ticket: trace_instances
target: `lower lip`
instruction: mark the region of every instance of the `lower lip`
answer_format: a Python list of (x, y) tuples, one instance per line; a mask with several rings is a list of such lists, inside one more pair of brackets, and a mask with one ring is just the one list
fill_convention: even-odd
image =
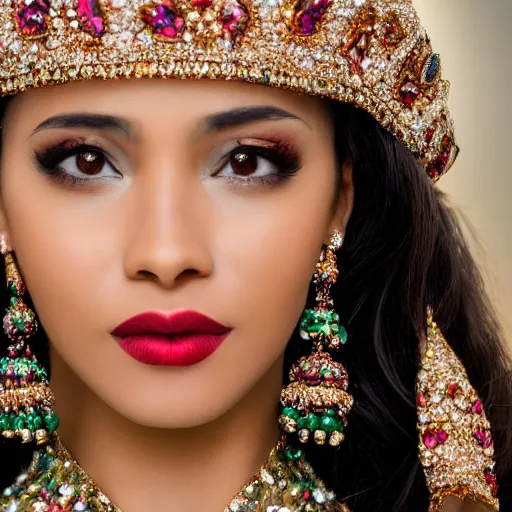
[(138, 361), (149, 365), (170, 366), (189, 366), (194, 365), (206, 359), (217, 350), (229, 333), (222, 334), (187, 334), (177, 335), (147, 334), (123, 337), (118, 339), (120, 347), (129, 355)]

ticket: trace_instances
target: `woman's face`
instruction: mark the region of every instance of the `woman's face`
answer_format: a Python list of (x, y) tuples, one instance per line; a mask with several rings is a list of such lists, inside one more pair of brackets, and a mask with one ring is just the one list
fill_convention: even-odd
[[(342, 195), (336, 193), (337, 164), (334, 151), (332, 122), (321, 101), (264, 86), (231, 82), (163, 80), (159, 79), (109, 82), (81, 82), (22, 93), (11, 102), (5, 117), (1, 166), (2, 207), (0, 225), (16, 255), (22, 275), (52, 347), (53, 379), (70, 374), (118, 413), (142, 425), (165, 427), (191, 427), (219, 418), (267, 378), (275, 382), (281, 379), (283, 351), (303, 311), (316, 260), (334, 228), (343, 231), (351, 209), (352, 193), (349, 170), (345, 169)], [(226, 337), (207, 325), (202, 336), (197, 332), (168, 339), (153, 332), (177, 324), (164, 318), (183, 309), (197, 311), (230, 329)], [(153, 310), (164, 316), (161, 326), (139, 322), (137, 337), (113, 336), (115, 328), (134, 315)], [(187, 313), (180, 331), (198, 330), (195, 318), (187, 328)]]

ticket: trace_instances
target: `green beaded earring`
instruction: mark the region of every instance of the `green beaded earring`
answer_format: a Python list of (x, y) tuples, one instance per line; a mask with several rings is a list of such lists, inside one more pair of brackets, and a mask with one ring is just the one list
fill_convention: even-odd
[(5, 438), (20, 437), (23, 444), (34, 441), (38, 444), (45, 443), (56, 429), (59, 421), (53, 410), (54, 398), (49, 386), (46, 371), (38, 362), (25, 341), (37, 331), (37, 324), (35, 313), (23, 302), (22, 297), (26, 290), (4, 235), (0, 239), (1, 251), (5, 258), (7, 289), (10, 296), (9, 306), (3, 319), (4, 331), (11, 344), (8, 348), (8, 356), (0, 359), (0, 431)]
[(313, 281), (317, 289), (316, 308), (305, 310), (300, 323), (300, 334), (302, 338), (313, 342), (313, 353), (309, 356), (303, 357), (291, 366), (289, 377), (291, 383), (283, 389), (281, 395), (282, 412), (279, 418), (280, 427), (287, 433), (297, 433), (300, 442), (305, 443), (312, 438), (316, 444), (323, 445), (327, 440), (331, 446), (338, 446), (344, 439), (344, 430), (347, 423), (346, 417), (353, 405), (353, 397), (347, 393), (348, 385), (348, 375), (343, 365), (333, 360), (331, 356), (326, 350), (336, 350), (347, 341), (347, 334), (334, 308), (334, 304), (330, 294), (332, 285), (336, 282), (339, 273), (336, 263), (335, 252), (341, 248), (343, 241), (341, 233), (335, 230), (328, 246), (324, 246), (319, 262), (317, 263)]

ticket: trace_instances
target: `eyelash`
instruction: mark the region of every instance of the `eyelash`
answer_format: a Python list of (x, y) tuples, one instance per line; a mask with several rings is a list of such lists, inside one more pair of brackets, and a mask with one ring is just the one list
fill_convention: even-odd
[(58, 183), (71, 188), (80, 188), (90, 186), (93, 181), (102, 181), (116, 179), (111, 177), (95, 178), (82, 178), (72, 175), (58, 167), (62, 162), (71, 157), (88, 152), (104, 155), (106, 159), (115, 171), (121, 174), (112, 163), (112, 158), (107, 151), (97, 146), (86, 144), (81, 141), (67, 141), (65, 142), (48, 148), (41, 152), (35, 152), (35, 159), (39, 169)]
[[(277, 167), (277, 173), (262, 176), (242, 178), (231, 176), (222, 177), (230, 184), (245, 187), (259, 184), (269, 186), (276, 185), (297, 173), (301, 166), (300, 157), (292, 146), (282, 142), (277, 142), (271, 147), (267, 147), (255, 145), (241, 144), (234, 148), (223, 157), (221, 165), (213, 176), (221, 172), (233, 156), (240, 153), (246, 153), (269, 161)], [(35, 160), (40, 170), (58, 183), (68, 187), (79, 188), (90, 186), (95, 181), (102, 181), (116, 179), (112, 177), (90, 178), (82, 178), (72, 175), (58, 167), (62, 162), (71, 157), (87, 152), (104, 155), (112, 169), (121, 174), (112, 163), (112, 159), (106, 151), (97, 146), (85, 144), (81, 141), (68, 141), (35, 153)]]

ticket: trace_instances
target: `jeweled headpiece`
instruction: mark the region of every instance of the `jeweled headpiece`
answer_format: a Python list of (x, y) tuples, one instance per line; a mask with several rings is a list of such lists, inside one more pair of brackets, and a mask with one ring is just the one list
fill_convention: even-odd
[(441, 78), (439, 55), (435, 54), (410, 0), (59, 0), (0, 0), (0, 95), (14, 94), (29, 88), (83, 79), (103, 79), (152, 77), (175, 78), (212, 78), (245, 81), (279, 87), (347, 102), (366, 110), (410, 149), (434, 181), (450, 168), (458, 152), (453, 133), (453, 122), (447, 107), (449, 84)]

